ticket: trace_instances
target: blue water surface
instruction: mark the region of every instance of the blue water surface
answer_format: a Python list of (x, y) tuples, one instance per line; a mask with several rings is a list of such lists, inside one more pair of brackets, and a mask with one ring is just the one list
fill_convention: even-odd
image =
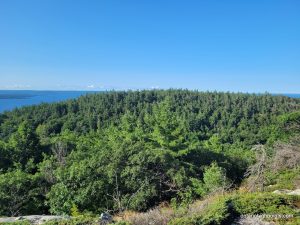
[[(15, 90), (0, 90), (0, 113), (5, 111), (12, 110), (19, 107), (39, 104), (42, 103), (46, 103), (57, 102), (65, 100), (77, 98), (80, 96), (88, 94), (95, 93), (91, 91), (31, 91), (25, 90), (27, 91)], [(300, 94), (273, 94), (276, 95), (284, 95), (293, 98), (300, 98)]]
[(57, 102), (65, 100), (77, 98), (83, 95), (85, 95), (90, 93), (94, 93), (96, 92), (82, 91), (27, 91), (29, 90), (24, 91), (6, 90), (0, 90), (0, 113), (6, 111), (12, 110), (19, 107), (39, 104), (42, 103), (46, 103)]

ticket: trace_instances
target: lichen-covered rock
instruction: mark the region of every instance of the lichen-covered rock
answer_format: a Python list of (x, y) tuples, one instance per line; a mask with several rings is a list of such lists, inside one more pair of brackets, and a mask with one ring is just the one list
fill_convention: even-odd
[(282, 189), (280, 190), (276, 190), (272, 192), (275, 194), (280, 194), (295, 195), (300, 195), (300, 189), (292, 190)]
[(281, 190), (276, 190), (272, 192), (275, 194), (289, 194), (287, 193), (291, 192), (291, 190), (285, 189), (279, 189)]
[(290, 195), (299, 195), (300, 197), (300, 189), (295, 189), (297, 190), (292, 191), (289, 193), (287, 194)]
[(241, 218), (237, 220), (232, 224), (235, 225), (275, 225), (275, 223), (273, 222), (264, 221), (260, 218), (256, 217), (248, 217), (246, 218)]
[(67, 219), (71, 217), (56, 216), (48, 215), (31, 215), (29, 216), (12, 217), (8, 217), (0, 218), (0, 223), (7, 223), (21, 221), (27, 221), (33, 224), (42, 224), (48, 221), (53, 220), (58, 220)]

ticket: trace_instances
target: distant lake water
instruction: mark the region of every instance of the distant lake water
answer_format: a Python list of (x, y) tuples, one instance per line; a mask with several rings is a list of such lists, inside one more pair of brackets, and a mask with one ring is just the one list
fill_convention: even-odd
[(292, 98), (300, 98), (300, 94), (281, 94)]
[[(5, 111), (12, 110), (19, 107), (39, 104), (42, 103), (46, 103), (57, 102), (65, 100), (77, 98), (83, 95), (93, 93), (97, 93), (90, 91), (22, 91), (4, 90), (0, 90), (0, 113)], [(300, 98), (300, 94), (279, 94), (294, 98)], [(274, 95), (279, 95), (278, 93)]]
[(96, 92), (86, 91), (22, 91), (4, 90), (0, 90), (0, 113), (8, 110), (12, 110), (19, 107), (39, 104), (42, 103), (46, 103), (57, 102), (65, 100), (77, 98), (83, 95), (85, 95), (89, 93), (94, 93)]

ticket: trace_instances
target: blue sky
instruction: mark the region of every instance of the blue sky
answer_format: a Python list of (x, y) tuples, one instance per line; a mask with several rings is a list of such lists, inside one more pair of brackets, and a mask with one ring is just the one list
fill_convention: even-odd
[(109, 0), (105, 1), (81, 0), (0, 0), (0, 89), (29, 89), (80, 90), (162, 88), (184, 88), (206, 90), (287, 93), (300, 93), (300, 0), (253, 0), (249, 1), (233, 0), (180, 1), (172, 0)]

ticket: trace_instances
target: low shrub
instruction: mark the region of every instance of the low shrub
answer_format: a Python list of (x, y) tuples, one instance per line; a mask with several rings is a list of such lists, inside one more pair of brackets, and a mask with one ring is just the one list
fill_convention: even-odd
[(193, 225), (198, 224), (198, 218), (194, 217), (182, 217), (180, 218), (176, 218), (172, 220), (167, 224), (169, 225)]
[[(186, 215), (181, 216), (173, 219), (167, 224), (171, 225), (191, 225), (230, 224), (242, 215), (259, 215), (263, 214), (270, 215), (297, 215), (297, 205), (300, 201), (300, 197), (298, 196), (279, 195), (266, 192), (260, 192), (258, 193), (234, 193), (223, 196), (217, 196), (209, 198), (206, 200), (196, 204), (194, 210), (192, 204)], [(295, 217), (290, 219), (278, 219), (277, 222), (284, 222), (281, 224), (292, 224), (290, 225), (298, 224), (298, 219)], [(207, 200), (211, 200), (208, 203)]]
[(149, 212), (141, 213), (137, 214), (127, 219), (132, 225), (146, 225), (150, 224), (155, 225), (162, 225), (167, 224), (173, 217), (174, 219), (174, 213), (172, 209), (168, 208), (162, 209), (164, 208), (154, 208), (154, 209), (147, 211)]
[(273, 191), (279, 189), (288, 189), (292, 190), (296, 188), (296, 182), (300, 182), (300, 168), (296, 169), (289, 169), (283, 170), (279, 172), (275, 173), (272, 172), (268, 173), (268, 178), (267, 176), (269, 186), (267, 188), (268, 191)]
[(112, 225), (132, 225), (130, 222), (126, 221), (120, 221), (118, 222), (110, 224)]
[(210, 204), (207, 205), (207, 207), (203, 208), (197, 213), (194, 211), (189, 215), (184, 216), (186, 217), (176, 218), (172, 220), (167, 224), (172, 225), (201, 225), (218, 224), (222, 224), (229, 221), (230, 219), (230, 205), (228, 199), (224, 197), (220, 197)]
[(82, 216), (78, 216), (70, 219), (60, 220), (52, 220), (45, 223), (42, 225), (99, 225), (99, 220), (97, 218), (93, 217)]
[(269, 193), (263, 192), (265, 193), (250, 193), (238, 194), (235, 196), (231, 197), (231, 201), (234, 209), (237, 213), (241, 215), (250, 214), (296, 214), (296, 209), (295, 204), (299, 199), (299, 197), (295, 196), (281, 195)]

